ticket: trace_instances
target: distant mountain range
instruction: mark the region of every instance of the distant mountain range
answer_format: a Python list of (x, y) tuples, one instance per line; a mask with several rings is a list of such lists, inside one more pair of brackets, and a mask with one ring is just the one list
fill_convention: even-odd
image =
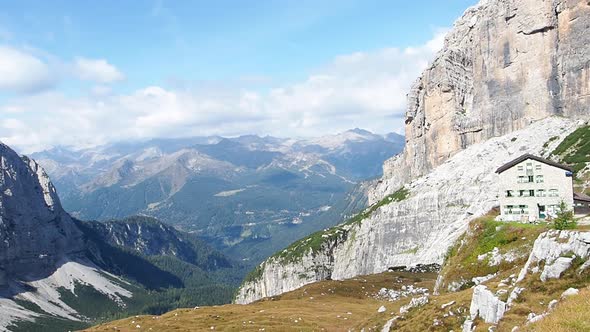
[(381, 176), (381, 163), (403, 150), (404, 137), (396, 134), (377, 135), (362, 129), (354, 129), (336, 135), (307, 139), (291, 139), (250, 135), (230, 138), (216, 136), (173, 139), (156, 139), (144, 142), (120, 143), (79, 150), (59, 147), (31, 155), (45, 168), (57, 187), (65, 209), (76, 217), (88, 220), (106, 220), (140, 214), (155, 217), (179, 229), (196, 234), (227, 254), (253, 264), (258, 262), (297, 238), (335, 224), (345, 215), (363, 207), (365, 203), (364, 191), (357, 187), (357, 182)]
[(142, 216), (103, 222), (87, 222), (74, 219), (63, 209), (55, 188), (41, 166), (34, 160), (18, 154), (0, 142), (0, 330), (23, 331), (62, 331), (82, 328), (100, 319), (113, 318), (136, 313), (160, 313), (173, 308), (199, 305), (227, 303), (244, 273), (244, 268), (192, 235), (181, 232), (152, 218)]

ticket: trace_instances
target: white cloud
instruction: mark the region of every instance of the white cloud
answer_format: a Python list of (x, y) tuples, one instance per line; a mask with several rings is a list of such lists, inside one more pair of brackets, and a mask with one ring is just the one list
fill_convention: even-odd
[[(250, 133), (284, 136), (316, 136), (357, 127), (365, 128), (377, 132), (403, 131), (403, 117), (406, 107), (406, 95), (412, 83), (432, 59), (435, 53), (442, 45), (443, 33), (439, 32), (432, 40), (420, 46), (402, 49), (390, 48), (369, 52), (360, 52), (340, 56), (299, 83), (276, 87), (267, 91), (241, 89), (233, 87), (215, 87), (190, 89), (167, 89), (155, 86), (143, 88), (127, 95), (118, 95), (103, 87), (94, 87), (87, 96), (73, 99), (56, 92), (21, 97), (0, 110), (0, 118), (7, 119), (0, 123), (0, 139), (26, 153), (60, 144), (79, 146), (94, 145), (112, 141), (158, 137), (175, 137), (219, 134), (227, 136)], [(8, 112), (9, 109), (22, 111), (20, 113)]]
[(54, 85), (57, 82), (55, 76), (50, 69), (48, 65), (41, 59), (16, 48), (5, 46), (0, 46), (0, 91), (4, 91), (24, 93), (29, 93), (39, 91)]
[(78, 79), (102, 84), (102, 92), (107, 91), (104, 85), (125, 79), (124, 75), (114, 66), (103, 59), (93, 59), (78, 57), (71, 63), (66, 62), (46, 53), (29, 49), (22, 49), (10, 46), (0, 45), (0, 93), (7, 92), (21, 94), (30, 94), (37, 93), (51, 89), (64, 79)]
[(75, 59), (73, 66), (75, 75), (82, 80), (98, 82), (99, 83), (110, 83), (122, 80), (124, 79), (124, 75), (114, 66), (110, 64), (104, 59), (91, 59), (80, 57)]

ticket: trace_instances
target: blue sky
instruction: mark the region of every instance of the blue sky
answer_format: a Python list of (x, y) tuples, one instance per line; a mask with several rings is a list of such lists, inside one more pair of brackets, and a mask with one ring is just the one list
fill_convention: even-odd
[[(0, 77), (0, 140), (18, 145), (24, 150), (34, 150), (56, 145), (92, 145), (109, 141), (152, 137), (209, 134), (235, 135), (249, 133), (298, 136), (306, 136), (340, 131), (349, 127), (365, 127), (378, 132), (402, 130), (399, 116), (403, 111), (403, 101), (397, 100), (407, 91), (393, 93), (389, 101), (385, 92), (372, 96), (378, 83), (402, 91), (433, 55), (443, 29), (449, 27), (474, 1), (306, 1), (108, 1), (11, 1), (0, 6), (0, 72), (5, 78)], [(367, 121), (367, 114), (374, 114), (377, 119), (392, 118), (391, 126), (377, 120), (373, 125)], [(51, 133), (39, 132), (48, 127), (54, 127)], [(415, 54), (407, 51), (411, 48), (421, 50)]]

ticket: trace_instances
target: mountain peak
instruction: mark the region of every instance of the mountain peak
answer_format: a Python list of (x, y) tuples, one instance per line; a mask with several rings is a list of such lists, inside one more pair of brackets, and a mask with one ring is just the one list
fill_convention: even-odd
[[(53, 266), (65, 256), (80, 252), (82, 248), (81, 234), (69, 216), (62, 208), (54, 186), (41, 166), (35, 161), (25, 156), (21, 157), (6, 145), (0, 144), (0, 226), (0, 264), (8, 274), (18, 274), (23, 272), (29, 274), (44, 273), (40, 270)], [(32, 267), (41, 269), (37, 271), (32, 271)], [(26, 257), (21, 254), (27, 252)]]
[(355, 133), (361, 135), (375, 135), (372, 132), (361, 128), (356, 128), (348, 130), (345, 132)]

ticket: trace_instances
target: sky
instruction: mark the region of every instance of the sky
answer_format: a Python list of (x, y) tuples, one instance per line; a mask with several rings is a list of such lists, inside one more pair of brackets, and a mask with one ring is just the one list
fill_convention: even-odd
[(41, 1), (5, 1), (0, 7), (0, 140), (26, 154), (56, 146), (85, 147), (112, 142), (163, 137), (258, 134), (285, 137), (321, 136), (359, 127), (378, 133), (402, 132), (407, 90), (442, 46), (445, 34), (456, 19), (476, 0), (422, 1), (366, 0), (316, 0), (118, 1)]

